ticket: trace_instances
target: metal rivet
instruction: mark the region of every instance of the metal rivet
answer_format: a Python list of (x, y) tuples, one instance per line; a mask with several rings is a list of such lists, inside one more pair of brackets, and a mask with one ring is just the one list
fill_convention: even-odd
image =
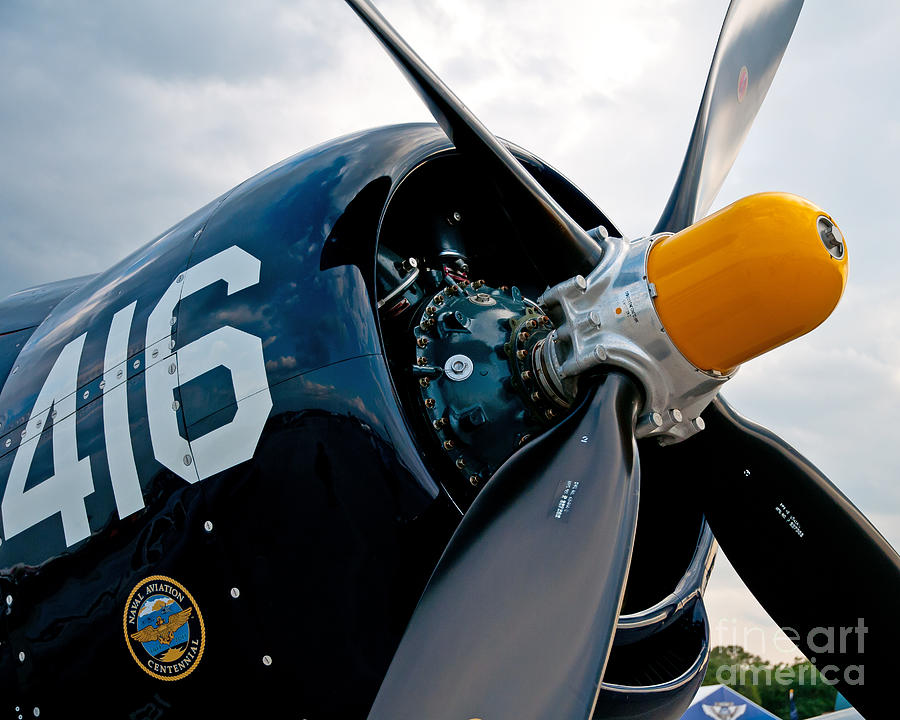
[(101, 390), (104, 389), (106, 384), (104, 380), (101, 380), (99, 384), (99, 387)]
[(121, 369), (119, 369), (116, 375), (117, 379), (121, 379), (123, 375), (123, 370)]
[(40, 715), (40, 708), (38, 707), (34, 707), (33, 712), (34, 717), (39, 717)]
[(743, 472), (743, 473), (745, 477), (749, 477), (751, 474), (750, 470), (749, 469), (745, 469)]
[(159, 353), (159, 352), (158, 348), (154, 348), (152, 352), (152, 357), (154, 358), (158, 357)]
[(57, 416), (58, 412), (54, 409), (50, 414), (51, 419), (55, 419)]
[(265, 666), (270, 666), (272, 663), (272, 659), (269, 655), (265, 655), (262, 657), (262, 661)]
[(239, 588), (235, 587), (231, 588), (230, 593), (231, 597), (236, 599), (240, 597), (240, 592)]
[(20, 366), (15, 366), (12, 371), (12, 374), (14, 374), (18, 371), (19, 367)]
[(11, 606), (13, 602), (13, 598), (11, 595), (7, 595), (6, 598), (6, 604), (9, 606)]
[(10, 438), (7, 438), (5, 442), (5, 447), (10, 447), (11, 443), (12, 442)]
[(170, 339), (169, 344), (169, 348), (173, 350), (176, 344), (176, 343), (174, 339)]
[(177, 368), (175, 363), (171, 363), (168, 368), (168, 372), (169, 374), (173, 374), (175, 373)]
[(89, 390), (85, 390), (83, 394), (83, 399), (87, 400), (90, 394)]
[(462, 216), (459, 211), (454, 211), (448, 219), (451, 224), (455, 224), (461, 222)]
[(133, 367), (134, 369), (138, 369), (140, 366), (140, 361), (141, 360), (137, 359), (133, 362)]
[(184, 277), (184, 275), (183, 274), (179, 274), (176, 279), (176, 283), (180, 283), (183, 281)]
[(205, 521), (203, 526), (205, 531), (209, 533), (213, 530), (213, 524), (211, 521), (207, 520), (208, 521)]
[(35, 423), (36, 429), (40, 429), (43, 421), (39, 420)]
[(174, 400), (176, 401), (173, 401), (172, 406), (173, 411), (177, 411), (180, 407), (180, 404), (178, 400)]
[(26, 436), (26, 434), (27, 430), (23, 430), (21, 433), (21, 437), (24, 439)]
[(194, 237), (195, 240), (199, 239), (200, 236), (202, 232), (202, 228), (196, 231), (193, 237)]
[(18, 655), (18, 658), (20, 663), (24, 663), (26, 657), (24, 651), (20, 651)]
[(185, 466), (190, 466), (192, 462), (192, 458), (190, 454), (185, 454), (183, 458), (183, 462)]
[(174, 316), (173, 315), (170, 319), (170, 325), (173, 326), (176, 324), (177, 320), (178, 319)]

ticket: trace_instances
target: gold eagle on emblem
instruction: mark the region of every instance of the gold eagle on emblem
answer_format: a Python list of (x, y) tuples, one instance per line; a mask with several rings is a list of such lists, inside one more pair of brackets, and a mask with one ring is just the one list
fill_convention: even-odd
[(137, 632), (130, 635), (133, 640), (143, 643), (156, 641), (162, 644), (168, 645), (172, 640), (176, 631), (188, 621), (193, 609), (190, 607), (172, 615), (164, 621), (161, 617), (157, 617), (155, 625), (149, 625)]

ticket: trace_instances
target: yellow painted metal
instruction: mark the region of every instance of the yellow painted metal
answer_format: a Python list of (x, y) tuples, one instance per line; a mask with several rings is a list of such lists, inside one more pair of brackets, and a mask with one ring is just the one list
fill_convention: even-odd
[(685, 357), (702, 370), (727, 373), (745, 361), (809, 332), (829, 317), (841, 297), (847, 278), (847, 253), (837, 229), (841, 244), (830, 252), (820, 234), (819, 225), (833, 222), (829, 215), (808, 200), (786, 193), (764, 193), (746, 197), (676, 234), (656, 241), (649, 252), (647, 278), (656, 288), (655, 308), (667, 333)]

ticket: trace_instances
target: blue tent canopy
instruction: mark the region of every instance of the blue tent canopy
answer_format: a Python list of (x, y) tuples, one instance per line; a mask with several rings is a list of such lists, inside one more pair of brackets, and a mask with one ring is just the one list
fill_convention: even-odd
[(730, 688), (723, 685), (702, 686), (690, 706), (682, 716), (682, 720), (750, 720), (779, 720), (777, 716), (762, 708)]

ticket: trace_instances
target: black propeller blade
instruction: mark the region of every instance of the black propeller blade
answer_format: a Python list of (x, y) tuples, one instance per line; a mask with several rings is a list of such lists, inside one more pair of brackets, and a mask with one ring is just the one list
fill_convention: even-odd
[(579, 274), (586, 275), (599, 263), (601, 252), (599, 247), (524, 168), (509, 151), (475, 116), (424, 62), (368, 0), (346, 0), (351, 7), (374, 33), (406, 76), (450, 139), (467, 157), (483, 167), (504, 197), (504, 205), (515, 211), (515, 219), (523, 230), (523, 247), (550, 286)]
[(865, 517), (817, 468), (773, 433), (741, 417), (719, 397), (703, 414), (707, 430), (679, 446), (672, 446), (672, 461), (682, 465), (682, 476), (696, 479), (710, 527), (735, 569), (766, 610), (810, 659), (867, 718), (883, 717), (879, 712), (893, 705), (894, 688), (890, 678), (900, 640), (900, 557)]
[(802, 6), (802, 0), (732, 0), (724, 21), (691, 137), (681, 170), (666, 207), (653, 232), (677, 232), (690, 225), (706, 213), (728, 174), (770, 86), (790, 39)]
[(639, 471), (633, 434), (639, 399), (637, 387), (624, 376), (613, 372), (595, 387), (572, 415), (508, 459), (479, 494), (450, 541), (414, 613), (370, 713), (369, 720), (468, 720), (472, 718), (590, 718), (611, 644), (629, 565), (638, 507)]
[[(789, 630), (787, 634), (864, 715), (889, 707), (888, 693), (892, 690), (887, 674), (892, 664), (892, 651), (900, 640), (900, 626), (895, 613), (900, 604), (900, 557), (858, 509), (808, 461), (773, 433), (741, 417), (719, 396), (703, 414), (707, 429), (693, 440), (671, 448), (673, 462), (681, 462), (683, 476), (697, 478), (709, 524), (739, 575), (774, 620)], [(683, 166), (666, 208), (654, 232), (683, 230), (706, 212), (723, 183), (777, 70), (800, 12), (803, 0), (733, 0), (726, 16)]]

